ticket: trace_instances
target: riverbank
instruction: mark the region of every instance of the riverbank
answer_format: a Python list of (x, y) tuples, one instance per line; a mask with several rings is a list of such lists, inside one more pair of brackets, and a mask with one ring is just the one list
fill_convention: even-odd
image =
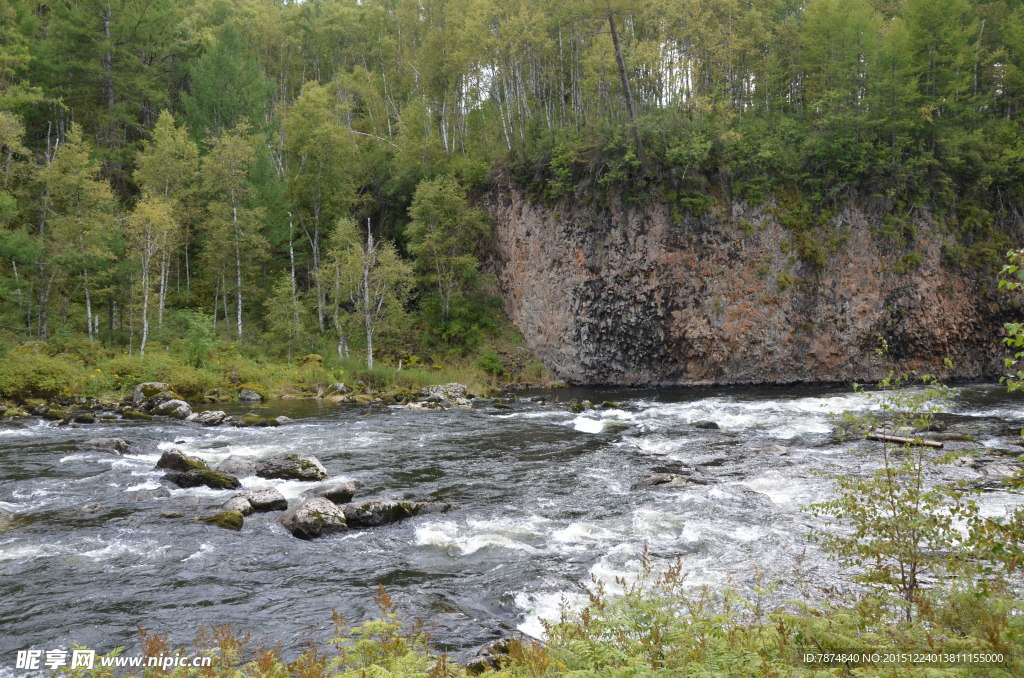
[(548, 387), (556, 384), (545, 368), (526, 353), (513, 346), (491, 348), (475, 358), (450, 358), (443, 362), (424, 362), (416, 356), (400, 357), (395, 365), (379, 360), (371, 370), (359, 360), (307, 354), (290, 361), (275, 360), (255, 347), (225, 342), (211, 346), (202, 357), (158, 346), (142, 356), (105, 348), (95, 343), (80, 340), (27, 343), (0, 348), (0, 416), (15, 417), (31, 415), (44, 405), (79, 406), (95, 411), (122, 402), (140, 382), (160, 382), (189, 403), (224, 404), (249, 401), (255, 393), (259, 400), (326, 399), (337, 402), (406, 402), (416, 400), (424, 388), (456, 382), (465, 385), (470, 394), (492, 397), (505, 388), (531, 386)]

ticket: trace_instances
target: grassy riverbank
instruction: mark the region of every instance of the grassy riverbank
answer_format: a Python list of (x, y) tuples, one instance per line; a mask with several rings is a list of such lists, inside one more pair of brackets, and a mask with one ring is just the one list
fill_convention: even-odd
[[(460, 678), (477, 675), (511, 678), (698, 677), (804, 677), (847, 676), (1005, 678), (1024, 674), (1024, 617), (1020, 600), (999, 586), (971, 584), (936, 587), (920, 598), (923, 615), (908, 624), (883, 597), (840, 597), (836, 592), (808, 591), (806, 600), (768, 606), (769, 582), (750, 596), (685, 587), (685, 572), (679, 562), (658, 568), (646, 559), (636, 581), (626, 585), (625, 595), (612, 600), (596, 585), (588, 605), (580, 611), (564, 611), (561, 618), (547, 624), (547, 641), (543, 644), (524, 639), (494, 643), (474, 659), (460, 664), (431, 649), (429, 635), (420, 623), (402, 623), (398, 610), (383, 590), (376, 597), (382, 616), (354, 627), (336, 615), (334, 636), (324, 645), (311, 645), (297, 658), (286, 659), (279, 648), (262, 646), (252, 635), (239, 635), (227, 626), (202, 629), (184, 656), (210, 656), (211, 666), (203, 668), (176, 668), (169, 674), (180, 678), (196, 676), (339, 678)], [(142, 634), (146, 655), (170, 657), (176, 652), (160, 634)], [(150, 669), (132, 674), (149, 677), (169, 673)], [(107, 677), (109, 668), (76, 674)]]
[(354, 398), (417, 390), (425, 386), (455, 382), (464, 383), (473, 394), (488, 394), (508, 385), (525, 384), (552, 385), (551, 377), (544, 367), (513, 342), (497, 341), (476, 355), (427, 358), (406, 355), (394, 360), (378, 359), (370, 370), (359, 357), (340, 359), (335, 355), (311, 353), (288, 360), (271, 357), (258, 346), (220, 340), (197, 346), (185, 340), (150, 345), (144, 357), (80, 338), (18, 344), (0, 344), (0, 397), (12, 405), (35, 399), (56, 399), (77, 396), (117, 400), (130, 392), (138, 382), (164, 381), (185, 398), (195, 402), (233, 402), (241, 389), (253, 390), (266, 398), (321, 398), (332, 384), (343, 383)]

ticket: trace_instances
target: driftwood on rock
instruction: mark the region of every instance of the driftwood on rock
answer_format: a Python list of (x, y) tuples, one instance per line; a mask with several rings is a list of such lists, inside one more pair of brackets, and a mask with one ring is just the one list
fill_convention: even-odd
[(939, 441), (928, 440), (883, 434), (871, 433), (866, 436), (868, 440), (883, 442), (887, 442), (920, 446), (924, 446), (936, 448), (943, 448), (943, 443)]

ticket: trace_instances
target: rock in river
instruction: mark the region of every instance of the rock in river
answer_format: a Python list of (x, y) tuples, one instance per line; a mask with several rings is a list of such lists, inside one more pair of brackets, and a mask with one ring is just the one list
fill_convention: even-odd
[(167, 383), (159, 382), (147, 382), (139, 384), (135, 387), (131, 402), (136, 406), (140, 405), (145, 401), (162, 392), (170, 392), (170, 387)]
[(318, 459), (314, 456), (297, 453), (282, 453), (258, 462), (255, 468), (255, 475), (263, 478), (308, 481), (316, 481), (326, 479), (329, 474)]
[(197, 457), (185, 454), (179, 450), (173, 448), (164, 452), (156, 464), (156, 468), (169, 470), (186, 472), (192, 470), (208, 470), (209, 468), (206, 462)]
[(452, 504), (437, 502), (423, 502), (388, 500), (378, 500), (359, 503), (349, 503), (342, 507), (348, 526), (354, 528), (375, 527), (394, 523), (417, 515), (448, 512), (455, 508)]
[(313, 497), (323, 497), (328, 499), (336, 504), (345, 504), (350, 502), (354, 496), (358, 488), (357, 482), (352, 481), (321, 485), (306, 492), (304, 496)]
[(238, 510), (244, 515), (249, 515), (258, 512), (267, 512), (277, 510), (286, 510), (288, 507), (286, 498), (275, 487), (256, 490), (251, 490), (235, 496), (221, 507), (225, 510)]
[(180, 487), (185, 488), (204, 486), (214, 489), (237, 489), (241, 487), (241, 483), (235, 476), (211, 469), (197, 469), (186, 471), (175, 471), (165, 474), (163, 479)]
[(161, 401), (150, 409), (150, 412), (155, 415), (162, 415), (184, 420), (193, 414), (191, 408), (185, 401), (174, 398)]
[(296, 537), (307, 540), (348, 530), (344, 509), (325, 498), (317, 497), (305, 501), (284, 512), (277, 520)]
[(241, 389), (238, 394), (237, 397), (239, 401), (252, 402), (258, 402), (263, 400), (262, 396), (257, 392), (247, 389)]
[(81, 447), (85, 449), (109, 453), (109, 454), (122, 455), (132, 452), (133, 449), (131, 444), (124, 440), (119, 438), (92, 438), (81, 443)]
[(244, 522), (244, 517), (242, 513), (236, 510), (226, 510), (210, 516), (198, 518), (197, 520), (223, 528), (238, 531), (242, 529)]
[(230, 455), (215, 466), (216, 470), (231, 474), (237, 476), (248, 476), (255, 475), (257, 464), (258, 462), (254, 459), (236, 455)]
[(227, 417), (226, 413), (222, 411), (212, 410), (194, 413), (187, 420), (206, 426), (217, 426), (224, 422)]

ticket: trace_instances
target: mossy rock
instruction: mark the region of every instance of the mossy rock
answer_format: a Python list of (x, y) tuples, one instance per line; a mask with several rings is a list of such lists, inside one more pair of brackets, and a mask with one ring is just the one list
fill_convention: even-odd
[(56, 407), (52, 407), (43, 412), (41, 416), (45, 419), (53, 421), (57, 421), (64, 420), (66, 415), (62, 409)]
[(345, 504), (343, 508), (347, 524), (351, 527), (362, 528), (383, 526), (422, 514), (445, 513), (455, 509), (452, 505), (447, 503), (385, 500), (376, 500), (366, 502)]
[(26, 411), (18, 407), (10, 407), (12, 408), (5, 409), (2, 416), (5, 418), (24, 418), (30, 416)]
[(139, 391), (145, 400), (166, 390), (168, 385), (165, 383), (145, 383), (139, 385)]
[(208, 464), (203, 460), (197, 457), (185, 454), (176, 448), (163, 452), (156, 465), (157, 469), (166, 469), (172, 471), (186, 472), (196, 470), (209, 470)]
[(323, 357), (319, 354), (314, 353), (301, 356), (298, 360), (299, 365), (306, 366), (322, 366), (323, 362)]
[(512, 406), (500, 401), (496, 401), (492, 404), (494, 408), (502, 410), (513, 410)]
[(211, 516), (197, 518), (198, 521), (214, 525), (221, 528), (239, 531), (242, 529), (244, 522), (244, 516), (240, 511), (234, 510), (230, 510), (220, 512)]
[(149, 420), (153, 419), (153, 415), (151, 415), (135, 410), (128, 410), (121, 413), (122, 419), (129, 420)]
[(328, 473), (319, 460), (314, 456), (297, 453), (284, 453), (266, 459), (258, 463), (255, 470), (256, 475), (263, 478), (274, 479), (310, 481), (319, 481), (328, 477)]
[(180, 487), (185, 488), (204, 486), (214, 489), (241, 489), (241, 483), (236, 477), (226, 473), (210, 469), (203, 470), (176, 471), (165, 474), (164, 479)]
[(266, 417), (254, 414), (247, 414), (232, 421), (232, 425), (238, 427), (256, 427), (279, 426), (280, 422), (275, 418)]

